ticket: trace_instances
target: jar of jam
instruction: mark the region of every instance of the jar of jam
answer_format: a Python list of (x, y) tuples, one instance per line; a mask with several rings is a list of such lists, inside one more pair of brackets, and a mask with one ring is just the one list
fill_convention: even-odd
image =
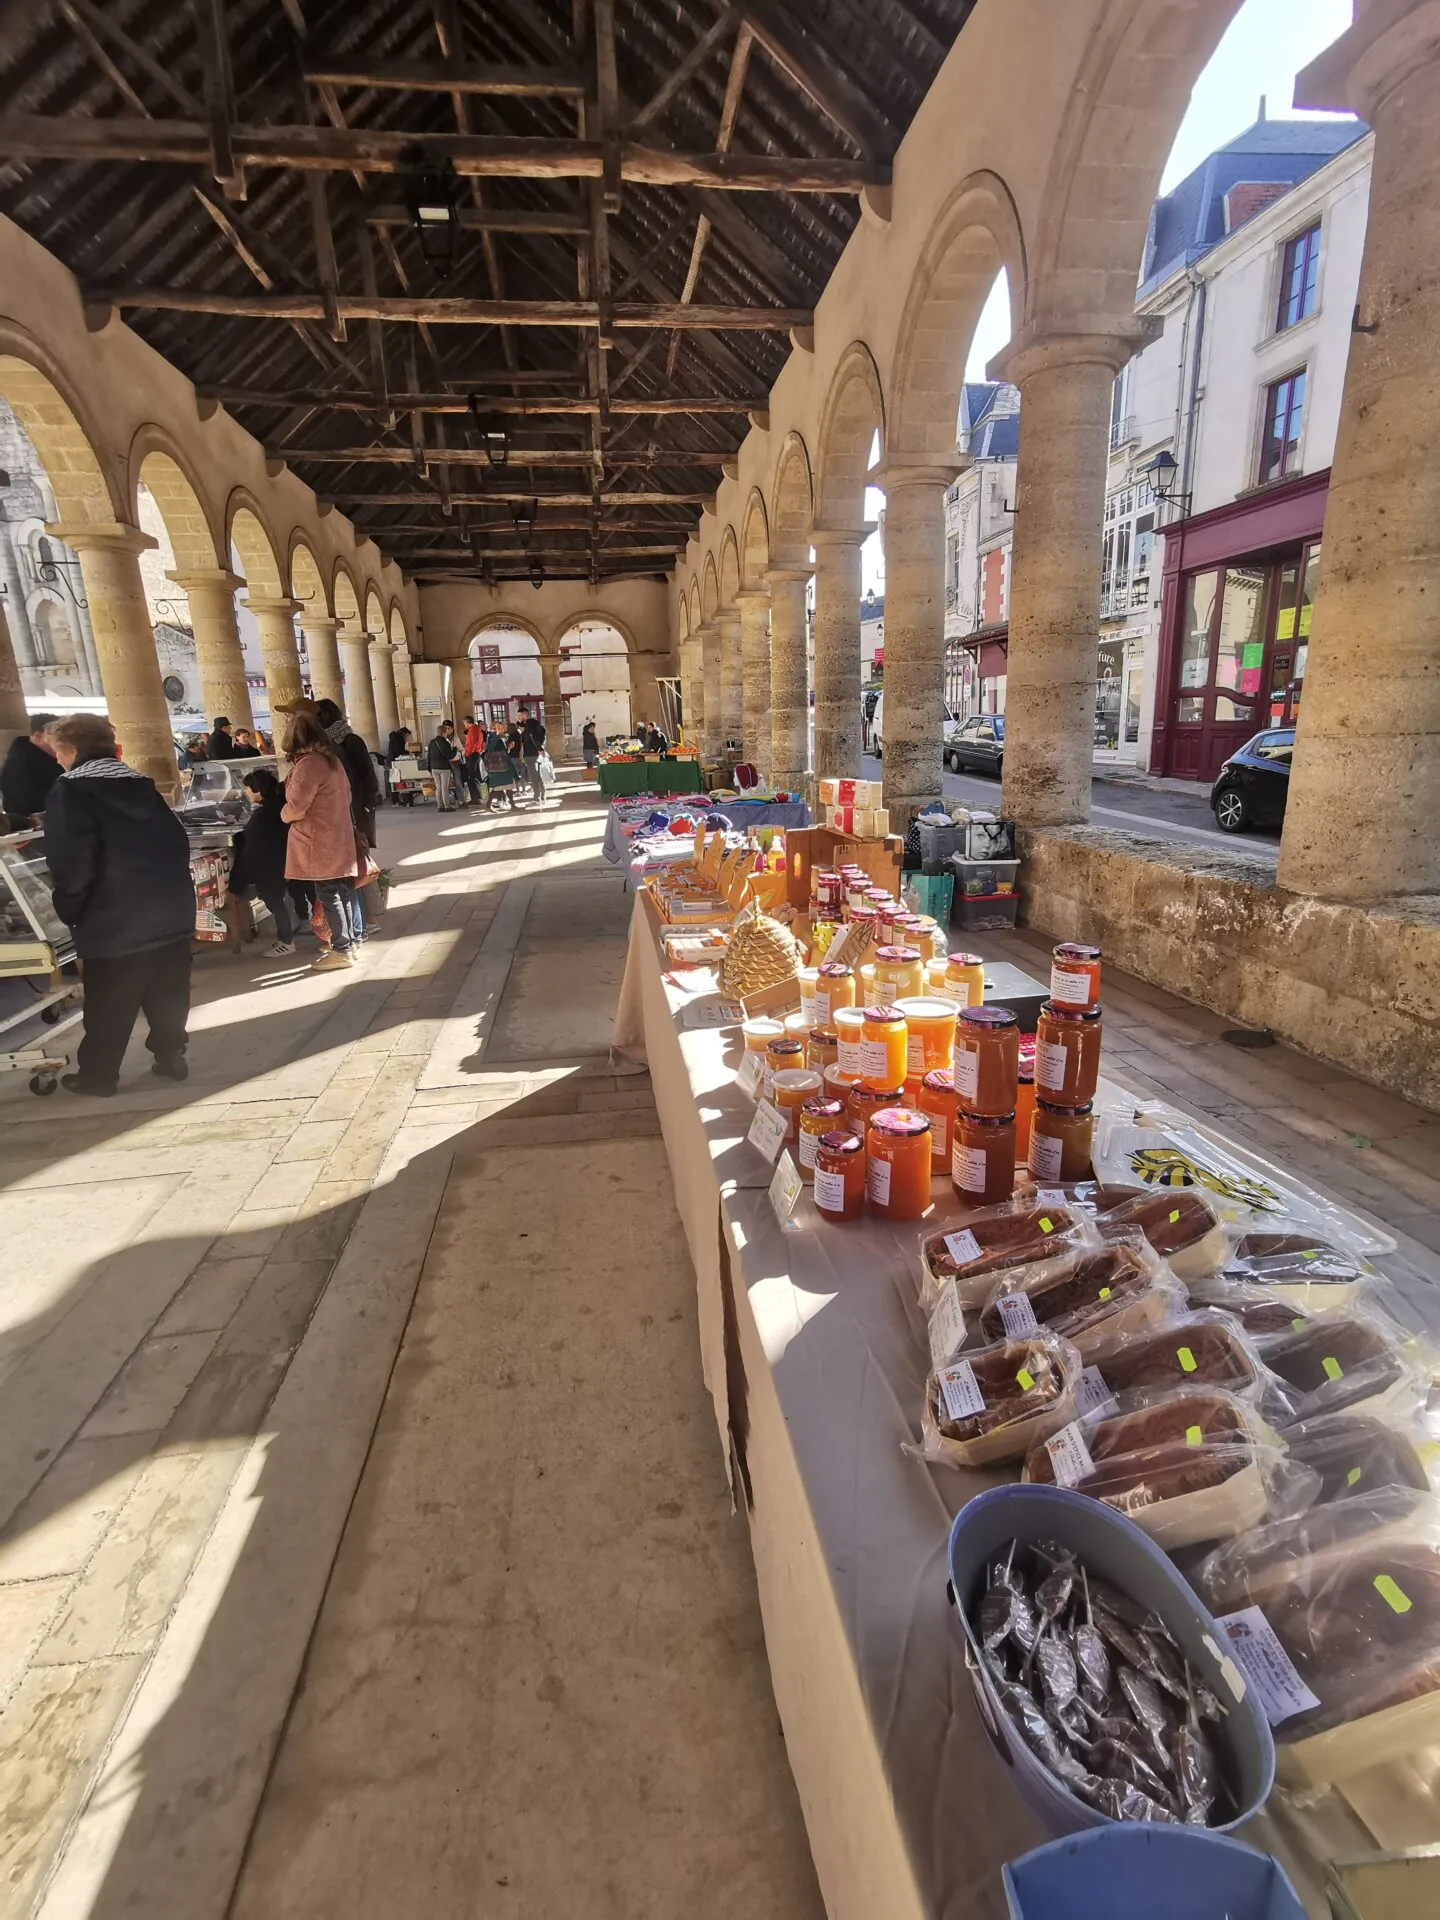
[(875, 909), (862, 899), (860, 903), (848, 909), (848, 918), (851, 924), (858, 923), (868, 929), (873, 929), (876, 924), (876, 914)]
[(1097, 1090), (1103, 1022), (1100, 1006), (1084, 1009), (1048, 1001), (1042, 1006), (1037, 1025), (1035, 1053), (1035, 1085), (1038, 1096), (1057, 1106), (1077, 1106), (1092, 1101)]
[(807, 1039), (812, 1023), (811, 1016), (803, 1011), (784, 1016), (783, 1026), (787, 1037), (800, 1040), (803, 1046)]
[(1086, 1181), (1092, 1178), (1093, 1106), (1089, 1103), (1074, 1107), (1055, 1106), (1036, 1098), (1028, 1155), (1028, 1170), (1037, 1182), (1052, 1185)]
[(902, 1104), (905, 1098), (903, 1084), (899, 1083), (892, 1087), (878, 1088), (861, 1081), (850, 1089), (846, 1099), (847, 1121), (862, 1137), (866, 1137), (869, 1121), (875, 1112)]
[(926, 993), (931, 996), (944, 995), (946, 991), (946, 971), (948, 963), (947, 956), (937, 955), (926, 963)]
[(807, 1016), (812, 1025), (815, 1017), (815, 995), (820, 971), (818, 966), (800, 968), (797, 978), (800, 992), (801, 1013)]
[(799, 1111), (797, 1165), (802, 1178), (807, 1184), (813, 1180), (816, 1152), (819, 1140), (824, 1133), (843, 1128), (845, 1121), (845, 1107), (842, 1101), (822, 1095), (807, 1100)]
[(1016, 1134), (1015, 1147), (1017, 1163), (1027, 1163), (1035, 1102), (1034, 1067), (1034, 1046), (1022, 1044), (1019, 1057), (1016, 1114)]
[(844, 902), (844, 888), (842, 875), (836, 870), (825, 870), (817, 869), (812, 872), (812, 897), (822, 910), (838, 913)]
[(1050, 987), (1050, 1001), (1081, 1009), (1099, 1006), (1101, 953), (1098, 948), (1081, 944), (1065, 943), (1053, 948)]
[(785, 1037), (783, 1023), (773, 1018), (758, 1018), (746, 1019), (742, 1024), (742, 1036), (746, 1051), (764, 1056), (768, 1046), (772, 1040)]
[(952, 1066), (958, 1009), (954, 1002), (945, 999), (920, 997), (903, 999), (897, 1002), (897, 1011), (904, 1015), (907, 1025), (907, 1071), (909, 1075), (923, 1077), (926, 1073)]
[(825, 1097), (836, 1099), (848, 1107), (848, 1101), (851, 1091), (862, 1083), (858, 1075), (845, 1072), (838, 1064), (831, 1064), (822, 1069)]
[(928, 1209), (931, 1198), (931, 1124), (926, 1114), (906, 1107), (890, 1107), (873, 1114), (866, 1133), (867, 1174), (866, 1197), (871, 1211), (885, 1218), (898, 1221), (919, 1219)]
[(876, 990), (880, 997), (889, 1000), (907, 996), (918, 996), (922, 990), (924, 975), (923, 961), (917, 949), (899, 945), (878, 947), (874, 957)]
[(839, 933), (841, 925), (839, 920), (829, 919), (818, 913), (812, 916), (810, 946), (812, 959), (817, 965), (822, 962)]
[(819, 1212), (834, 1220), (850, 1220), (860, 1217), (864, 1211), (866, 1183), (866, 1153), (863, 1141), (851, 1131), (835, 1130), (819, 1136), (816, 1146), (813, 1176), (814, 1201)]
[(957, 1196), (969, 1205), (992, 1205), (1013, 1197), (1016, 1169), (1015, 1115), (992, 1116), (961, 1113), (956, 1116), (950, 1173)]
[(771, 1101), (773, 1094), (773, 1075), (777, 1071), (804, 1067), (804, 1043), (785, 1035), (782, 1027), (781, 1037), (770, 1042), (766, 1050), (762, 1097)]
[(814, 992), (816, 1024), (831, 1024), (835, 1015), (840, 1009), (854, 1007), (856, 1003), (856, 983), (853, 971), (841, 963), (828, 963), (820, 967)]
[(908, 1028), (904, 1017), (892, 1004), (866, 1006), (863, 1018), (861, 1076), (870, 1087), (898, 1088), (902, 1086), (908, 1072)]
[(817, 1025), (811, 1027), (806, 1043), (806, 1066), (821, 1073), (828, 1066), (838, 1062), (838, 1036), (833, 1026)]
[(958, 953), (949, 955), (946, 964), (944, 992), (962, 1009), (981, 1006), (984, 1000), (984, 963), (980, 956), (969, 953)]
[(952, 1073), (944, 1068), (925, 1074), (920, 1084), (916, 1105), (931, 1121), (932, 1172), (943, 1173), (949, 1166), (957, 1104)]
[(1018, 1074), (1019, 1030), (1015, 1013), (995, 1005), (968, 1008), (958, 1013), (953, 1068), (959, 1106), (963, 1111), (999, 1116), (1015, 1112)]
[(793, 1152), (797, 1150), (800, 1111), (805, 1104), (823, 1093), (823, 1082), (820, 1074), (801, 1067), (777, 1070), (772, 1077), (772, 1101), (787, 1123), (786, 1143)]
[(859, 1077), (863, 1070), (863, 1039), (865, 1022), (863, 1010), (855, 1007), (838, 1009), (832, 1018), (832, 1024), (837, 1034), (838, 1064), (845, 1073)]
[(863, 1008), (877, 1002), (875, 966), (872, 961), (863, 963), (855, 969), (857, 982), (857, 1006)]

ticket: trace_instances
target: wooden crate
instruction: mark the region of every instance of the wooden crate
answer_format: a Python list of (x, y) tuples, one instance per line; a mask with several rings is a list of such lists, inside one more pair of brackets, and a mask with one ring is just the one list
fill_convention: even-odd
[(787, 863), (787, 891), (790, 904), (800, 910), (808, 909), (811, 897), (811, 874), (814, 868), (832, 868), (846, 862), (862, 866), (876, 886), (883, 887), (899, 898), (904, 840), (899, 836), (864, 838), (821, 826), (801, 829), (787, 828), (785, 832)]

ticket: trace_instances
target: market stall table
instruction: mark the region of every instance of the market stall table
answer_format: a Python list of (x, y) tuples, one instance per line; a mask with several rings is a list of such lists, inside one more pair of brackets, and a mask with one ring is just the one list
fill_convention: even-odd
[[(749, 831), (767, 826), (782, 828), (806, 827), (810, 824), (809, 808), (802, 802), (718, 800), (712, 811), (725, 814), (737, 831)], [(635, 802), (620, 802), (610, 808), (602, 848), (603, 857), (610, 865), (631, 867), (633, 845), (641, 836), (641, 829), (651, 810), (670, 811), (662, 803), (654, 809)], [(693, 847), (693, 835), (674, 836), (687, 852)]]
[[(702, 1364), (737, 1496), (747, 1506), (774, 1691), (830, 1920), (914, 1920), (1004, 1913), (1000, 1866), (1047, 1837), (1014, 1790), (977, 1711), (961, 1645), (946, 1599), (946, 1543), (951, 1517), (983, 1488), (1013, 1479), (1011, 1472), (930, 1466), (903, 1451), (916, 1441), (927, 1363), (913, 1276), (917, 1227), (868, 1218), (842, 1227), (820, 1219), (807, 1192), (796, 1213), (801, 1230), (781, 1230), (767, 1193), (773, 1170), (745, 1137), (755, 1109), (734, 1081), (743, 1046), (738, 1028), (704, 1025), (721, 997), (708, 970), (667, 970), (650, 900), (637, 896), (614, 1036), (617, 1051), (648, 1063), (680, 1214), (696, 1269)], [(1245, 1828), (1243, 1838), (1280, 1856), (1322, 1914), (1323, 1895), (1267, 1814)], [(936, 1185), (937, 1217), (961, 1217), (945, 1183)]]
[(704, 790), (700, 763), (691, 757), (672, 760), (646, 760), (601, 762), (598, 768), (599, 791), (607, 795), (634, 794), (644, 792), (667, 794), (698, 792)]

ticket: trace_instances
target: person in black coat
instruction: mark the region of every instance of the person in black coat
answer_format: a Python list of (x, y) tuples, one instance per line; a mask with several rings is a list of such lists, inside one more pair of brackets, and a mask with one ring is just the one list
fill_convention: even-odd
[(277, 937), (267, 953), (270, 958), (293, 954), (300, 919), (285, 874), (289, 827), (282, 814), (286, 790), (271, 770), (264, 767), (244, 776), (244, 786), (252, 807), (245, 826), (236, 837), (228, 886), (230, 893), (240, 900), (258, 895), (271, 914)]
[(374, 758), (368, 746), (361, 736), (355, 733), (334, 701), (323, 698), (315, 704), (315, 718), (325, 730), (346, 772), (351, 787), (352, 813), (357, 828), (373, 850), (377, 842), (377, 811), (380, 799), (380, 786)]
[(48, 729), (54, 722), (54, 716), (42, 714), (30, 717), (28, 734), (18, 734), (11, 743), (0, 771), (0, 805), (15, 831), (30, 826), (43, 813), (47, 796), (62, 771), (48, 737)]
[(209, 761), (234, 758), (234, 742), (230, 729), (232, 724), (227, 716), (218, 716), (212, 722), (212, 728), (206, 742), (206, 756)]
[(62, 773), (47, 797), (44, 821), (45, 848), (57, 913), (72, 929), (84, 977), (84, 1034), (77, 1052), (77, 1072), (62, 1076), (61, 1083), (70, 1092), (111, 1097), (138, 1013), (145, 1013), (155, 1075), (185, 1081), (191, 959), (196, 909), (187, 832), (150, 779), (120, 761), (113, 728), (104, 717), (77, 714), (56, 722), (50, 732)]

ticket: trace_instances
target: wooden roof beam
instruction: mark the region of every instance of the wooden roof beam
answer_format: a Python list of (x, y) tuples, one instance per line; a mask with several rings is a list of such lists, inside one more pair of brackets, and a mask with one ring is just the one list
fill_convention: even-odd
[[(413, 449), (396, 446), (371, 446), (341, 448), (282, 445), (269, 451), (271, 460), (328, 464), (362, 463), (404, 465), (413, 463)], [(735, 457), (731, 452), (660, 448), (615, 455), (614, 464), (621, 466), (718, 466)], [(499, 472), (530, 467), (590, 467), (593, 457), (590, 448), (526, 448), (511, 446), (507, 463), (494, 469)], [(430, 448), (428, 462), (485, 468), (492, 464), (483, 448)], [(424, 416), (415, 412), (416, 421)]]
[[(365, 412), (376, 407), (375, 395), (361, 390), (315, 387), (268, 389), (213, 382), (196, 388), (200, 397), (227, 406), (249, 406), (275, 409), (308, 406), (321, 410)], [(765, 394), (745, 396), (673, 396), (639, 399), (611, 399), (612, 414), (637, 416), (747, 414), (767, 405)], [(599, 403), (590, 397), (490, 394), (478, 380), (476, 390), (485, 411), (504, 415), (553, 416), (587, 415), (596, 412)], [(391, 394), (388, 404), (400, 410), (450, 414), (469, 413), (471, 388), (461, 392), (416, 392)], [(526, 379), (524, 369), (515, 378)], [(495, 378), (508, 378), (502, 370)]]
[(303, 70), (308, 85), (484, 96), (541, 97), (584, 97), (585, 78), (578, 68), (549, 67), (468, 62), (462, 59), (421, 59), (369, 60), (348, 55), (312, 56)]
[[(498, 301), (461, 296), (345, 295), (336, 297), (335, 309), (342, 320), (432, 324), (583, 328), (599, 328), (601, 309), (595, 301)], [(85, 302), (99, 320), (99, 309), (170, 311), (277, 320), (326, 320), (328, 307), (322, 295), (281, 292), (234, 294), (179, 287), (140, 287), (101, 288), (85, 293)], [(812, 308), (691, 306), (663, 303), (614, 307), (611, 324), (621, 330), (664, 329), (782, 331), (814, 325)]]
[[(472, 206), (456, 208), (456, 218), (461, 230), (502, 233), (545, 235), (557, 234), (578, 235), (589, 231), (588, 215), (563, 210), (537, 211)], [(399, 205), (382, 204), (372, 209), (366, 216), (368, 222), (376, 227), (409, 229), (413, 223), (409, 210)]]
[[(503, 490), (488, 487), (484, 492), (451, 495), (453, 504), (468, 506), (537, 501), (540, 507), (551, 505), (574, 507), (589, 506), (595, 496), (589, 491), (538, 491), (533, 488)], [(714, 488), (707, 492), (631, 491), (605, 491), (599, 496), (600, 506), (650, 507), (679, 505), (694, 506), (708, 504), (714, 497)], [(327, 489), (323, 496), (338, 503), (347, 502), (360, 506), (389, 506), (416, 507), (436, 504), (434, 495), (414, 490), (396, 493), (372, 493)]]

